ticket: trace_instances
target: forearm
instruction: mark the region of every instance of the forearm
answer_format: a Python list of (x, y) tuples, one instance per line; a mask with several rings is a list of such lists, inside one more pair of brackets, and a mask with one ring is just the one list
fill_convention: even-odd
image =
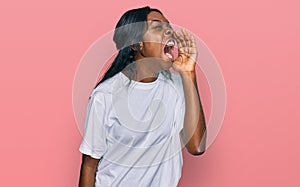
[(89, 167), (83, 166), (82, 165), (81, 171), (79, 185), (79, 187), (94, 187), (95, 183), (95, 173), (96, 173), (94, 169)]
[(94, 187), (95, 185), (95, 179), (97, 167), (97, 160), (95, 160), (91, 161), (91, 158), (86, 158), (89, 156), (84, 155), (82, 161), (83, 159), (80, 172), (79, 187)]
[(183, 139), (186, 147), (189, 152), (194, 155), (198, 155), (202, 154), (205, 150), (206, 146), (206, 126), (205, 119), (201, 103), (197, 86), (196, 78), (196, 74), (193, 70), (192, 72), (184, 72), (180, 73), (182, 79), (185, 98), (185, 114), (184, 118)]

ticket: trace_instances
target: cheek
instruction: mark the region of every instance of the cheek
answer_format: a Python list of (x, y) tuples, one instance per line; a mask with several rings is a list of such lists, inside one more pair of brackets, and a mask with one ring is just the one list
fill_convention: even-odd
[(149, 55), (153, 56), (157, 56), (161, 55), (163, 49), (162, 48), (162, 44), (157, 42), (147, 42), (144, 46), (144, 51)]
[(162, 53), (163, 48), (162, 47), (162, 38), (160, 34), (148, 33), (145, 35), (144, 36), (144, 42), (145, 40), (144, 47), (145, 53), (146, 53), (150, 56), (155, 56), (157, 57), (161, 55)]

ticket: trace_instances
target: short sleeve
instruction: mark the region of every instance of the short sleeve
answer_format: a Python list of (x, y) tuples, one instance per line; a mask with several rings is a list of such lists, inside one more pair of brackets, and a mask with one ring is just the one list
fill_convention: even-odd
[(88, 103), (86, 115), (84, 125), (84, 132), (82, 141), (80, 146), (79, 151), (84, 154), (89, 155), (94, 158), (99, 159), (102, 157), (105, 152), (107, 148), (106, 138), (105, 123), (105, 108), (103, 102), (102, 102), (94, 95), (92, 95)]
[(176, 106), (175, 118), (176, 128), (179, 130), (177, 131), (181, 131), (183, 128), (184, 123), (185, 109), (185, 101), (181, 99), (180, 98)]
[(185, 98), (182, 81), (181, 77), (178, 75), (173, 75), (174, 84), (178, 94), (176, 95), (178, 96), (176, 105), (175, 116), (175, 121), (177, 130), (180, 131), (183, 127), (184, 123), (185, 109)]

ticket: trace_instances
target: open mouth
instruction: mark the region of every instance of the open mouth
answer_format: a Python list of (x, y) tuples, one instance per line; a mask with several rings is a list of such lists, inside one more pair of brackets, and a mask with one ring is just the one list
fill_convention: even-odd
[(174, 60), (174, 54), (175, 40), (173, 39), (169, 39), (171, 40), (168, 40), (164, 48), (164, 53), (168, 58), (170, 60)]

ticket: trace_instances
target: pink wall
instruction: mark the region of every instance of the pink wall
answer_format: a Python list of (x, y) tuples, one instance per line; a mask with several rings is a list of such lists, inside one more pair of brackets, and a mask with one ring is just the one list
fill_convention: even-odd
[(300, 106), (299, 64), (300, 60), (299, 45), (300, 41), (299, 8), (299, 3), (295, 0), (277, 1), (266, 0), (240, 1), (236, 0), (224, 1), (156, 1), (128, 0), (118, 1), (118, 8), (113, 2), (87, 1), (31, 1), (8, 1), (0, 3), (0, 51), (1, 115), (0, 122), (2, 126), (0, 133), (0, 176), (1, 186), (23, 186), (64, 187), (77, 185), (81, 157), (78, 148), (81, 140), (81, 136), (77, 127), (72, 108), (72, 88), (76, 69), (83, 54), (96, 39), (113, 29), (118, 19), (126, 10), (144, 5), (148, 5), (161, 9), (171, 22), (185, 27), (197, 34), (209, 47), (218, 61), (226, 83), (227, 97), (226, 114), (222, 128), (214, 142), (203, 156), (194, 157), (185, 153), (183, 175), (180, 186), (225, 187), (271, 186), (275, 187), (288, 186), (300, 186), (299, 176), (300, 164), (300, 138), (299, 133), (300, 115), (296, 107)]

